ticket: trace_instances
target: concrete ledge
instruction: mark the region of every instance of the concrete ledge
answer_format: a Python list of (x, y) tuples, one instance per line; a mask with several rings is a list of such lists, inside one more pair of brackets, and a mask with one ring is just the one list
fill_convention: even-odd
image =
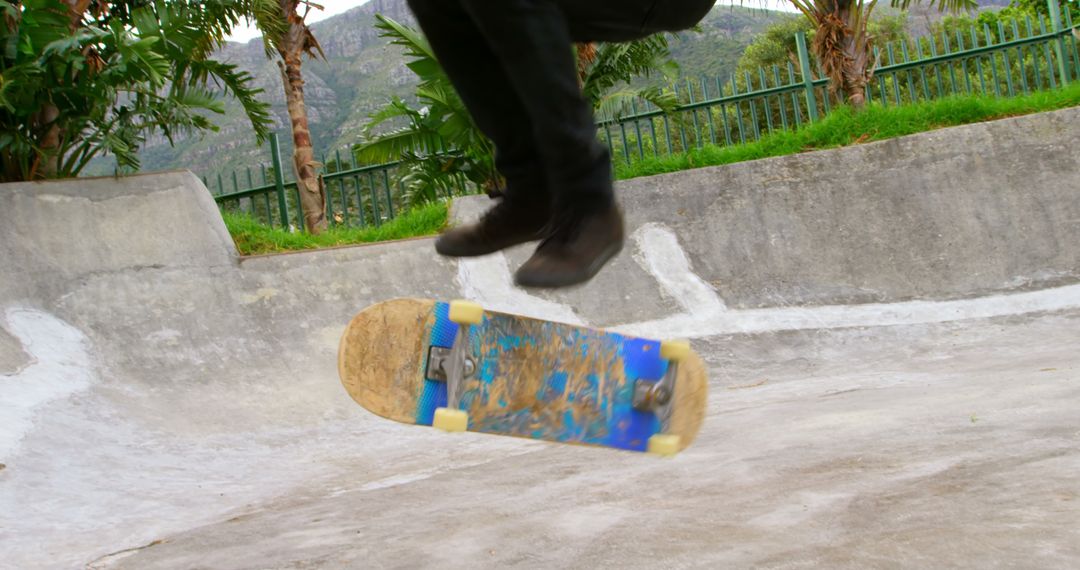
[[(617, 186), (631, 233), (652, 222), (673, 228), (699, 277), (714, 287), (730, 308), (744, 308), (902, 301), (916, 299), (952, 299), (1072, 284), (1080, 277), (1080, 130), (1080, 108), (945, 129), (870, 144), (622, 181)], [(458, 221), (473, 216), (487, 198), (471, 196), (454, 210)], [(613, 292), (640, 290), (640, 285), (622, 279)]]
[(236, 263), (237, 253), (212, 197), (198, 178), (187, 170), (115, 178), (109, 177), (30, 183), (5, 184), (0, 191), (0, 266), (15, 269), (3, 273), (16, 279), (0, 278), (0, 297), (51, 297), (63, 290), (63, 283), (89, 274), (143, 268), (209, 267)]

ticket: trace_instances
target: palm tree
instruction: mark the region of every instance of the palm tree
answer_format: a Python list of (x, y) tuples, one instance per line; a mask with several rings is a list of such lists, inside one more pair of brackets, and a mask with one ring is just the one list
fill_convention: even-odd
[(315, 159), (304, 100), (302, 69), (303, 55), (326, 58), (321, 47), (306, 22), (306, 18), (312, 9), (323, 9), (320, 5), (308, 0), (269, 0), (276, 5), (276, 10), (271, 10), (265, 5), (268, 0), (251, 0), (262, 5), (255, 18), (257, 25), (262, 32), (265, 49), (268, 57), (278, 56), (278, 64), (281, 74), (293, 139), (293, 162), (306, 229), (313, 234), (319, 234), (327, 229), (325, 183), (316, 170), (319, 164)]
[[(815, 32), (811, 49), (821, 66), (822, 72), (830, 79), (829, 90), (833, 96), (843, 95), (844, 99), (857, 109), (864, 106), (865, 87), (872, 78), (877, 61), (873, 61), (873, 38), (867, 31), (867, 25), (878, 0), (789, 0), (814, 26)], [(940, 10), (959, 11), (976, 7), (976, 0), (928, 0), (931, 6), (937, 4)], [(913, 0), (891, 0), (894, 7), (908, 8)]]
[[(404, 48), (408, 67), (421, 79), (415, 94), (422, 107), (416, 110), (398, 98), (371, 116), (371, 122), (364, 128), (367, 141), (356, 146), (353, 151), (357, 161), (367, 163), (403, 162), (407, 172), (402, 180), (406, 193), (406, 201), (414, 204), (432, 200), (468, 183), (490, 194), (496, 194), (503, 183), (493, 164), (494, 145), (479, 130), (439, 64), (429, 44), (420, 32), (382, 15), (376, 15), (376, 29), (393, 44)], [(659, 73), (671, 78), (677, 70), (668, 50), (667, 36), (657, 35), (635, 42), (612, 44), (581, 44), (577, 46), (580, 80), (583, 92), (599, 114), (616, 114), (626, 109), (632, 99), (644, 99), (666, 110), (673, 110), (677, 103), (674, 93), (656, 86), (632, 87), (629, 83), (639, 77)], [(375, 134), (375, 129), (391, 120), (405, 125), (385, 133)]]

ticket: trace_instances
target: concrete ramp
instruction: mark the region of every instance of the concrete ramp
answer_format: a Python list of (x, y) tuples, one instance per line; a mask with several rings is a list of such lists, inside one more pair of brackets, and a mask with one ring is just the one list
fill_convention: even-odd
[[(631, 233), (625, 251), (589, 285), (560, 292), (528, 292), (512, 287), (511, 273), (530, 252), (528, 247), (459, 263), (439, 258), (428, 239), (253, 258), (239, 258), (207, 191), (190, 172), (3, 186), (0, 194), (0, 567), (9, 568), (754, 567), (1078, 566), (1080, 558), (1080, 269), (1080, 108), (841, 149), (628, 181), (618, 185)], [(689, 337), (711, 367), (710, 413), (698, 443), (672, 460), (471, 434), (452, 436), (386, 422), (356, 407), (337, 382), (335, 357), (339, 334), (351, 315), (373, 302), (397, 296), (472, 298), (492, 308), (656, 337)], [(467, 220), (488, 206), (484, 197), (456, 201), (454, 219)]]

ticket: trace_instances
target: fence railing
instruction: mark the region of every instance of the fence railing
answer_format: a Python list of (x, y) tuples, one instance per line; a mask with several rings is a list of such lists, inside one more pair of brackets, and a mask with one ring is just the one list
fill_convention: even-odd
[[(875, 48), (876, 67), (873, 79), (865, 87), (866, 102), (897, 106), (959, 94), (1004, 97), (1052, 88), (1080, 80), (1080, 50), (1069, 10), (1061, 11), (1057, 0), (1048, 0), (1051, 16), (1005, 21), (962, 29), (943, 29), (934, 35), (889, 43)], [(797, 128), (830, 112), (835, 102), (828, 92), (828, 81), (811, 62), (804, 34), (796, 35), (797, 62), (739, 76), (687, 79), (672, 86), (681, 104), (668, 114), (643, 101), (634, 102), (620, 114), (598, 118), (599, 133), (616, 162), (629, 163), (651, 157), (677, 153), (706, 145), (729, 146), (756, 141), (770, 133)], [(379, 226), (404, 208), (400, 163), (353, 167), (352, 151), (346, 150), (346, 161), (338, 151), (332, 160), (322, 157), (327, 196), (327, 217), (332, 225)], [(256, 176), (249, 170), (231, 173), (231, 190), (219, 174), (214, 181), (204, 180), (223, 210), (242, 210), (271, 225), (303, 228), (297, 184), (285, 180), (277, 135), (270, 138), (271, 165), (259, 165)], [(247, 188), (241, 189), (240, 179), (246, 180)]]
[[(328, 162), (323, 158), (324, 165), (329, 165), (328, 171), (322, 174), (327, 196), (326, 213), (329, 224), (361, 227), (378, 226), (396, 216), (397, 211), (390, 173), (400, 165), (396, 162), (355, 168), (341, 168), (348, 163), (342, 161), (339, 153), (337, 162)], [(245, 169), (244, 177), (249, 187), (241, 190), (237, 170), (231, 174), (232, 189), (228, 190), (220, 174), (216, 179), (216, 185), (204, 178), (204, 182), (211, 191), (220, 207), (227, 211), (242, 211), (269, 225), (290, 228), (304, 228), (304, 222), (299, 205), (300, 201), (299, 190), (296, 181), (286, 181), (282, 165), (280, 146), (277, 132), (270, 136), (271, 165), (262, 164), (257, 168), (258, 176), (253, 176), (250, 168)], [(261, 185), (251, 185), (256, 178), (261, 178)]]
[[(1080, 50), (1068, 10), (1061, 18), (1027, 18), (963, 29), (947, 30), (912, 41), (902, 40), (874, 48), (874, 57), (879, 64), (864, 91), (865, 102), (894, 106), (958, 95), (1014, 96), (1057, 87), (1080, 79)], [(827, 93), (828, 81), (810, 61), (805, 36), (800, 32), (796, 37), (798, 67), (792, 63), (753, 74), (731, 75), (725, 80), (714, 78), (687, 79), (674, 88), (681, 104), (670, 114), (644, 103), (632, 103), (624, 113), (600, 118), (600, 134), (617, 162), (630, 163), (641, 159), (678, 153), (705, 145), (726, 146), (755, 142), (768, 133), (790, 129), (829, 113), (836, 101)]]

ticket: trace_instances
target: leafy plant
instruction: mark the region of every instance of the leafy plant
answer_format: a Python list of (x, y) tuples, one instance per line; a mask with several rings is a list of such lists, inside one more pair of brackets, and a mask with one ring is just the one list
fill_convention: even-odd
[(219, 96), (222, 91), (239, 99), (259, 138), (268, 137), (271, 120), (267, 105), (257, 100), (260, 90), (252, 87), (253, 77), (234, 66), (209, 57), (231, 30), (259, 0), (213, 0), (201, 2), (186, 0), (138, 0), (119, 2), (44, 0), (0, 1), (0, 162), (3, 166), (2, 181), (8, 181), (77, 176), (95, 156), (112, 153), (123, 171), (138, 169), (137, 150), (147, 137), (157, 133), (172, 141), (175, 135), (216, 128), (207, 115), (224, 113)]
[(635, 84), (639, 78), (649, 79), (658, 74), (669, 83), (677, 78), (679, 70), (678, 64), (671, 58), (668, 34), (655, 34), (637, 41), (617, 43), (602, 43), (591, 46), (579, 46), (578, 51), (580, 76), (583, 94), (601, 117), (614, 117), (629, 110), (632, 101), (644, 100), (666, 111), (672, 111), (679, 104), (676, 95), (670, 88), (654, 82), (640, 86)]
[[(447, 194), (467, 183), (492, 192), (499, 186), (499, 177), (494, 165), (494, 147), (476, 125), (439, 64), (429, 44), (420, 32), (379, 14), (375, 26), (390, 43), (403, 47), (408, 60), (406, 64), (420, 79), (415, 95), (422, 106), (417, 110), (400, 98), (394, 98), (387, 106), (373, 114), (364, 132), (367, 141), (353, 148), (356, 161), (363, 163), (381, 163), (401, 161), (405, 170), (402, 183), (406, 190), (405, 203), (417, 204), (437, 199), (440, 193)], [(376, 129), (391, 121), (404, 126), (376, 135)]]

